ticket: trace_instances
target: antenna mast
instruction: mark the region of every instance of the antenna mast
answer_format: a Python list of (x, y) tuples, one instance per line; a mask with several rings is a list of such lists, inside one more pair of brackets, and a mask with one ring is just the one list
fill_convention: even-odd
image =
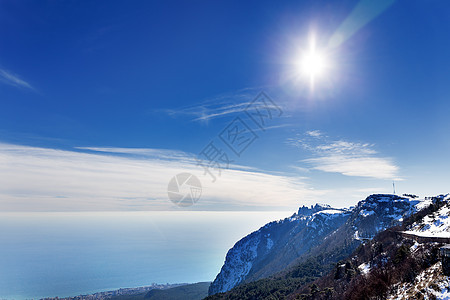
[(393, 181), (392, 185), (393, 183), (393, 194), (395, 195), (396, 194), (395, 189), (395, 182)]

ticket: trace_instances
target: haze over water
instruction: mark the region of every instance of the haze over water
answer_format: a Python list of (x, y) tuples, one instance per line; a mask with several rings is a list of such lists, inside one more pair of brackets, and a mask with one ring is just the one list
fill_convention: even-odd
[[(145, 286), (154, 283), (171, 283), (212, 281), (218, 273), (225, 258), (226, 251), (240, 238), (270, 221), (289, 216), (291, 212), (185, 212), (106, 212), (54, 213), (1, 213), (0, 218), (0, 227), (7, 230), (0, 230), (0, 270), (0, 298), (15, 299), (78, 295), (127, 287)], [(235, 224), (242, 224), (238, 228)]]

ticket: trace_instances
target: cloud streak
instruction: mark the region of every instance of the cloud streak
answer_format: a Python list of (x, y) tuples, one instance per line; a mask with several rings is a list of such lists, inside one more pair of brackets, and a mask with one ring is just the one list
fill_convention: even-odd
[(207, 122), (212, 119), (223, 117), (242, 112), (249, 105), (256, 95), (255, 91), (252, 89), (244, 89), (235, 92), (221, 95), (207, 100), (195, 105), (187, 106), (175, 109), (169, 109), (161, 110), (171, 116), (186, 116), (191, 117), (193, 121), (198, 121)]
[[(0, 144), (0, 211), (83, 211), (176, 210), (180, 209), (172, 204), (167, 197), (167, 186), (170, 179), (178, 173), (187, 172), (194, 174), (201, 180), (203, 188), (202, 196), (197, 204), (187, 209), (199, 210), (295, 210), (299, 205), (312, 203), (325, 193), (311, 188), (297, 177), (258, 171), (248, 168), (223, 170), (221, 175), (214, 184), (209, 175), (205, 175), (202, 168), (196, 165), (192, 160), (192, 155), (180, 151), (153, 149), (102, 148), (77, 149), (73, 151), (4, 144)], [(152, 155), (136, 156), (136, 153), (149, 153)]]
[(306, 164), (310, 165), (312, 169), (332, 173), (339, 173), (348, 176), (366, 177), (379, 179), (400, 180), (398, 176), (399, 167), (395, 165), (393, 159), (386, 157), (380, 157), (377, 151), (373, 149), (374, 145), (366, 143), (358, 143), (341, 140), (331, 141), (319, 131), (310, 131), (305, 133), (306, 138), (300, 139), (291, 139), (287, 143), (300, 147), (313, 153), (314, 157), (302, 160)]
[(248, 106), (254, 101), (261, 91), (259, 88), (245, 88), (232, 93), (223, 94), (194, 105), (173, 109), (169, 109), (159, 110), (173, 117), (182, 116), (190, 117), (193, 121), (206, 123), (213, 119), (226, 117), (232, 115), (243, 113)]
[(368, 177), (380, 179), (398, 179), (397, 176), (398, 167), (394, 165), (390, 159), (384, 158), (362, 156), (344, 155), (330, 155), (316, 158), (306, 159), (304, 161), (312, 165), (314, 169), (326, 172), (340, 173), (347, 176), (355, 176)]
[(17, 75), (7, 71), (3, 69), (0, 69), (0, 82), (2, 82), (6, 84), (20, 88), (21, 88), (33, 90), (35, 89), (27, 82), (22, 79)]

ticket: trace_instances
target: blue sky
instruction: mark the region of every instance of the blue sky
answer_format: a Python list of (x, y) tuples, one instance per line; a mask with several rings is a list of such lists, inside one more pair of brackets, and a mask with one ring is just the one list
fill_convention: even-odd
[[(450, 89), (448, 79), (450, 74), (449, 5), (446, 1), (364, 1), (286, 1), (279, 3), (264, 1), (233, 2), (229, 1), (162, 2), (137, 1), (130, 4), (122, 1), (1, 1), (0, 6), (0, 206), (7, 211), (166, 210), (178, 210), (167, 198), (167, 182), (179, 172), (191, 172), (199, 177), (204, 188), (202, 198), (190, 210), (293, 210), (301, 204), (325, 202), (339, 206), (348, 206), (374, 192), (391, 192), (394, 179), (399, 193), (413, 193), (425, 196), (448, 192)], [(219, 134), (238, 116), (251, 125), (258, 138), (238, 157), (221, 143), (233, 162), (214, 183), (196, 164), (195, 158), (212, 140), (220, 143)], [(324, 77), (316, 79), (314, 88), (298, 72), (298, 61), (309, 46), (312, 36), (329, 61)], [(258, 128), (242, 110), (261, 92), (265, 92), (284, 113), (271, 119), (265, 130)]]

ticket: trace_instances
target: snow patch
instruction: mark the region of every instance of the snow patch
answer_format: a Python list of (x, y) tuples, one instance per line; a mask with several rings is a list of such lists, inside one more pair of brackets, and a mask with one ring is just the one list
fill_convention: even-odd
[(416, 222), (404, 233), (413, 234), (418, 236), (429, 237), (450, 237), (450, 217), (449, 219), (450, 212), (450, 208), (446, 205), (437, 211), (436, 213), (425, 216), (421, 222)]
[(371, 268), (369, 263), (364, 263), (360, 265), (359, 264), (358, 268), (364, 275), (368, 274), (370, 272)]
[(376, 213), (372, 210), (368, 210), (362, 209), (364, 210), (361, 210), (359, 214), (364, 217), (366, 217), (374, 214)]
[(416, 277), (413, 283), (401, 283), (395, 285), (392, 293), (386, 298), (398, 300), (405, 299), (416, 298), (418, 293), (422, 294), (423, 298), (421, 299), (440, 299), (438, 300), (450, 299), (450, 290), (449, 288), (450, 284), (449, 277), (442, 274), (442, 270), (441, 263), (439, 262), (423, 271)]

